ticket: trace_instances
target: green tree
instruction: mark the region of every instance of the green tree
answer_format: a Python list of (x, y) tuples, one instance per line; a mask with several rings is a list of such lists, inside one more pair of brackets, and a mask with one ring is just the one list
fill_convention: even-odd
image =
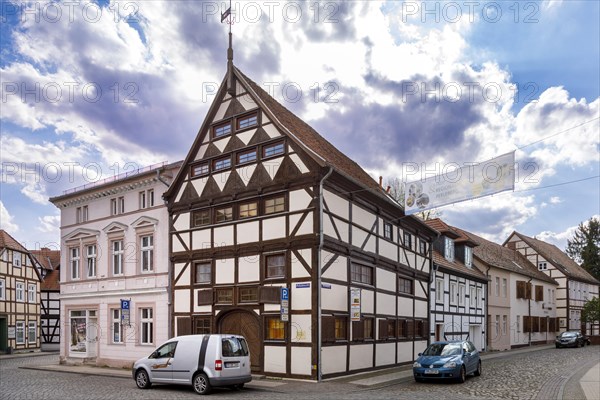
[(600, 298), (595, 297), (590, 301), (586, 302), (582, 310), (581, 318), (583, 322), (593, 322), (600, 321)]
[(566, 253), (598, 280), (600, 280), (600, 219), (591, 217), (589, 221), (580, 223), (572, 239), (567, 242)]

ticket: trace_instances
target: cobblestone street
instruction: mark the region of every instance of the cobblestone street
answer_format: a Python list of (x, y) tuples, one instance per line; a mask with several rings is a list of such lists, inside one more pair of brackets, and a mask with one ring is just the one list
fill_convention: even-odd
[[(251, 387), (239, 392), (223, 389), (214, 391), (210, 398), (245, 399), (268, 399), (272, 398), (301, 399), (429, 399), (437, 398), (452, 399), (564, 399), (574, 400), (582, 397), (577, 377), (586, 371), (600, 359), (600, 346), (593, 346), (576, 349), (548, 349), (518, 354), (508, 354), (483, 361), (483, 375), (479, 377), (469, 377), (465, 384), (447, 383), (416, 383), (412, 381), (378, 386), (377, 388), (364, 388), (345, 381), (328, 381), (321, 384), (293, 381), (284, 381), (278, 386), (261, 388)], [(58, 355), (12, 358), (0, 360), (0, 398), (5, 399), (165, 399), (199, 398), (190, 387), (155, 385), (149, 391), (137, 389), (132, 379), (25, 369), (20, 367), (54, 364), (58, 363)]]

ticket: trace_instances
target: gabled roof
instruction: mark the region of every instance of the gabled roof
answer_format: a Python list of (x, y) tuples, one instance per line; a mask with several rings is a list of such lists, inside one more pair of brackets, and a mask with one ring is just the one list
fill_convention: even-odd
[(30, 252), (40, 265), (44, 269), (50, 271), (58, 268), (60, 263), (60, 250), (52, 250), (48, 248), (43, 248), (39, 250), (30, 250)]
[(29, 251), (24, 247), (7, 232), (4, 230), (0, 230), (0, 249), (4, 248), (8, 248), (12, 250), (16, 250), (25, 253), (29, 253)]
[(456, 239), (460, 237), (460, 235), (448, 225), (443, 221), (439, 217), (434, 219), (424, 221), (429, 227), (434, 229), (443, 235), (453, 239)]
[(483, 238), (470, 232), (455, 227), (453, 228), (465, 235), (478, 244), (473, 251), (474, 256), (482, 262), (490, 266), (523, 275), (557, 285), (556, 281), (537, 269), (527, 258), (517, 251), (508, 248)]
[[(597, 280), (582, 267), (554, 245), (525, 235), (515, 231), (511, 236), (516, 235), (542, 256), (546, 260), (551, 263), (568, 277), (573, 279), (598, 285), (600, 282)], [(504, 245), (509, 241), (507, 240)]]
[[(283, 131), (287, 136), (299, 146), (319, 165), (325, 167), (330, 166), (338, 173), (401, 209), (400, 205), (385, 193), (377, 182), (355, 162), (345, 155), (329, 142), (315, 130), (278, 102), (257, 84), (245, 75), (238, 68), (232, 67), (235, 78), (247, 91), (252, 98), (269, 117), (277, 127)], [(188, 165), (200, 147), (203, 133), (207, 132), (209, 123), (216, 110), (217, 100), (225, 96), (226, 78), (222, 82), (219, 91), (189, 152), (184, 161), (184, 165)], [(187, 172), (183, 167), (169, 189), (164, 193), (163, 198), (169, 198), (174, 194)]]
[(433, 262), (439, 266), (455, 271), (459, 273), (473, 277), (483, 281), (487, 281), (488, 280), (487, 276), (473, 265), (470, 269), (462, 263), (456, 260), (452, 261), (447, 260), (439, 251), (435, 250), (433, 252)]
[(44, 278), (41, 283), (41, 291), (60, 291), (60, 284), (59, 280), (60, 276), (60, 269), (54, 269), (56, 270), (49, 271)]

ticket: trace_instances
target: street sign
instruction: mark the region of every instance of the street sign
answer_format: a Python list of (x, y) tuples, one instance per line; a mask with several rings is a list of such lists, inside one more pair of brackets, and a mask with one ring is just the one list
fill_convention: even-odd
[(360, 321), (361, 317), (361, 288), (351, 288), (350, 298), (351, 302), (351, 321)]
[(127, 311), (130, 307), (130, 300), (121, 299), (121, 309), (123, 310), (127, 309)]
[(121, 324), (126, 325), (130, 326), (130, 304), (131, 300), (123, 299), (120, 300), (121, 304)]
[(280, 310), (281, 314), (281, 321), (285, 322), (289, 321), (289, 289), (286, 287), (282, 287), (281, 290)]

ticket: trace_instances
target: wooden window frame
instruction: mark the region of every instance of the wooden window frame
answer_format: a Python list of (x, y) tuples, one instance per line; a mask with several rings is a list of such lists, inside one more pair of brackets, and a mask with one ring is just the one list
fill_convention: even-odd
[[(193, 263), (194, 268), (193, 269), (193, 277), (192, 281), (194, 285), (211, 285), (213, 282), (213, 274), (214, 270), (213, 266), (212, 261), (197, 261)], [(203, 266), (204, 266), (208, 265), (210, 269), (209, 273), (209, 277), (208, 281), (198, 281), (198, 267), (202, 265)], [(204, 275), (206, 275), (205, 272)]]
[[(263, 256), (264, 264), (264, 269), (265, 279), (282, 279), (286, 277), (287, 257), (286, 252), (281, 252), (277, 253), (266, 254)], [(283, 257), (283, 265), (282, 267), (283, 271), (281, 275), (271, 275), (269, 272), (269, 267), (268, 262), (271, 257)], [(278, 264), (277, 268), (282, 268)]]
[[(351, 275), (350, 279), (352, 283), (362, 284), (367, 285), (373, 286), (374, 271), (374, 267), (359, 263), (351, 262)], [(364, 271), (368, 269), (369, 273), (365, 275)], [(360, 269), (360, 271), (354, 271), (355, 267)], [(367, 277), (369, 278), (363, 281), (363, 277)]]
[[(232, 206), (228, 206), (226, 207), (218, 208), (214, 210), (214, 223), (223, 223), (230, 222), (234, 220), (233, 215), (233, 208)], [(226, 219), (222, 220), (219, 220), (219, 211), (230, 210), (230, 212), (225, 212), (225, 215), (224, 213)], [(228, 214), (231, 217), (227, 218)]]
[[(263, 214), (268, 215), (280, 213), (285, 212), (287, 208), (287, 203), (285, 195), (277, 195), (279, 196), (274, 196), (264, 199), (263, 204)], [(279, 200), (283, 200), (283, 204), (278, 204), (277, 201)], [(272, 206), (266, 204), (271, 201), (274, 202)], [(269, 210), (270, 207), (273, 210)]]
[[(258, 304), (259, 302), (259, 288), (256, 286), (241, 286), (237, 288), (237, 304)], [(242, 294), (244, 290), (251, 290), (255, 292), (255, 298), (249, 300), (247, 299), (244, 300), (242, 297), (244, 295)]]
[[(241, 131), (253, 128), (254, 127), (259, 126), (260, 122), (259, 119), (259, 115), (258, 111), (254, 111), (240, 116), (236, 118), (236, 124), (235, 122), (236, 130), (237, 131)], [(247, 120), (252, 120), (253, 117), (255, 119), (254, 123), (245, 125), (246, 126), (241, 127), (241, 122)]]
[[(398, 277), (398, 293), (412, 295), (414, 295), (414, 281), (408, 278), (402, 277)], [(407, 286), (408, 287), (408, 291), (406, 291)]]
[[(240, 219), (244, 219), (251, 218), (259, 216), (259, 202), (257, 201), (252, 201), (250, 202), (246, 202), (239, 204), (238, 209), (238, 218)], [(245, 206), (249, 206), (254, 204), (254, 208), (249, 208), (244, 212), (248, 213), (254, 210), (254, 215), (242, 215), (242, 207)]]
[[(222, 138), (231, 135), (233, 132), (232, 120), (228, 120), (228, 121), (217, 124), (211, 127), (211, 135), (213, 140), (216, 139)], [(227, 127), (228, 126), (229, 126), (229, 130), (227, 132), (223, 133), (217, 134), (217, 130)]]
[(412, 248), (412, 237), (411, 233), (405, 231), (403, 234), (403, 246), (408, 249), (411, 250)]
[[(195, 316), (193, 319), (193, 333), (196, 334), (208, 334), (212, 333), (212, 320), (210, 316)], [(208, 322), (208, 324), (205, 323)]]
[[(196, 164), (191, 166), (190, 169), (190, 175), (192, 178), (206, 176), (210, 174), (210, 165), (207, 161), (202, 163)], [(196, 172), (199, 167), (200, 171)]]
[[(235, 297), (234, 288), (232, 287), (218, 287), (220, 288), (215, 288), (215, 296), (214, 300), (215, 304), (222, 305), (233, 305), (235, 302)], [(225, 292), (230, 292), (230, 301), (222, 300), (219, 299), (219, 295)]]
[[(287, 335), (287, 323), (283, 322), (280, 315), (265, 315), (264, 320), (264, 341), (270, 341), (285, 342)], [(279, 326), (274, 328), (275, 331), (269, 326), (271, 321), (275, 322)], [(276, 331), (279, 334), (275, 335), (271, 335), (271, 333)]]
[(383, 234), (384, 238), (389, 240), (392, 241), (393, 241), (393, 225), (389, 222), (384, 222), (383, 225)]
[[(232, 168), (232, 163), (231, 156), (225, 156), (227, 157), (222, 157), (212, 160), (211, 165), (212, 172), (216, 173), (220, 171), (224, 171), (229, 170)], [(220, 163), (222, 162), (228, 165), (224, 166), (218, 167), (219, 162)]]
[[(244, 165), (256, 162), (258, 161), (258, 149), (255, 147), (253, 148), (241, 151), (236, 154), (236, 165)], [(252, 153), (254, 154), (254, 158), (250, 160), (242, 161), (240, 157), (250, 154)]]
[[(263, 145), (261, 149), (261, 157), (263, 160), (270, 159), (275, 157), (282, 156), (286, 154), (286, 147), (285, 142), (284, 140), (280, 140), (275, 142)], [(267, 153), (270, 149), (274, 149), (279, 147), (280, 146), (282, 147), (281, 152), (278, 151), (271, 154), (267, 154)]]
[[(210, 225), (212, 220), (211, 215), (211, 209), (204, 209), (202, 210), (198, 210), (192, 211), (191, 216), (191, 225), (193, 228), (198, 227), (207, 226), (205, 225)], [(198, 224), (197, 225), (197, 220), (196, 216), (206, 212), (207, 213), (207, 217), (206, 222)]]

